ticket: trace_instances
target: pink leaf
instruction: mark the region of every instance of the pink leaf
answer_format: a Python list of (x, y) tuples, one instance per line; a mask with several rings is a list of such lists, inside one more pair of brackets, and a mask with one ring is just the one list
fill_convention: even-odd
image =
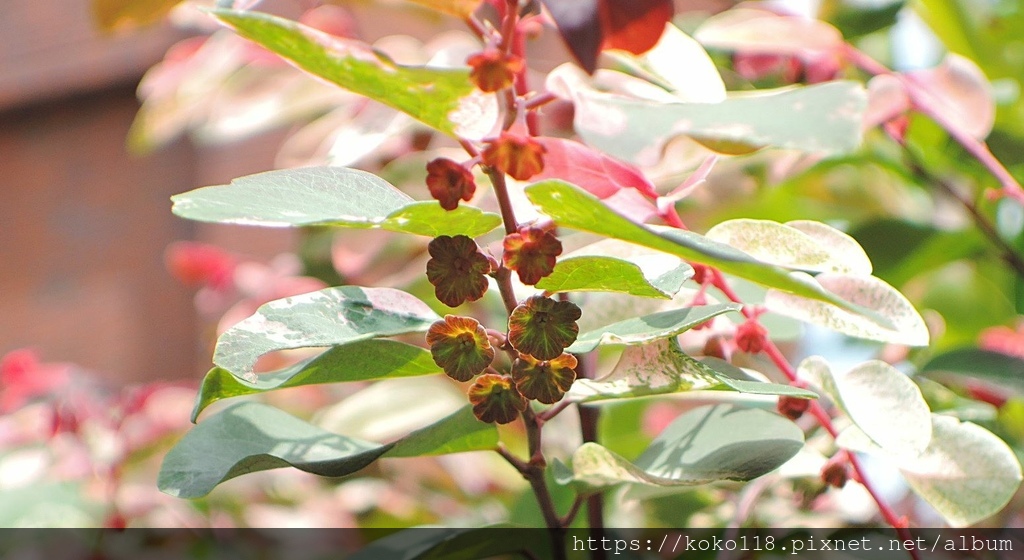
[(537, 139), (546, 149), (543, 171), (531, 180), (559, 179), (572, 183), (602, 199), (606, 199), (623, 189), (634, 189), (653, 201), (658, 195), (653, 186), (636, 168), (600, 153), (580, 143), (563, 139), (542, 137)]

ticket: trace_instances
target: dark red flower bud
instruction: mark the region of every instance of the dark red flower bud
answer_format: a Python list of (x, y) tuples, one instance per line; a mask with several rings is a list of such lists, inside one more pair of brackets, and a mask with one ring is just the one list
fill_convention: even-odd
[(503, 52), (497, 49), (490, 48), (484, 51), (470, 56), (467, 60), (467, 64), (472, 68), (470, 76), (474, 83), (482, 92), (496, 92), (511, 86), (517, 73), (521, 72), (526, 67), (521, 57)]
[(751, 354), (755, 354), (762, 351), (766, 345), (767, 341), (767, 330), (757, 322), (752, 320), (748, 320), (737, 328), (735, 336), (735, 341), (738, 348), (743, 351)]
[(778, 412), (791, 420), (795, 421), (801, 417), (809, 408), (811, 403), (810, 399), (799, 398), (788, 396), (780, 396), (778, 400), (777, 407)]
[(452, 160), (444, 158), (437, 158), (428, 163), (426, 167), (428, 174), (426, 183), (432, 197), (437, 200), (444, 209), (449, 211), (457, 209), (460, 199), (468, 202), (472, 198), (476, 189), (475, 181), (471, 172), (464, 166)]
[(821, 478), (824, 483), (836, 488), (843, 488), (850, 477), (849, 464), (845, 453), (841, 452), (829, 459), (823, 467), (820, 473)]
[(539, 174), (544, 168), (543, 156), (546, 150), (542, 144), (529, 137), (503, 132), (499, 138), (488, 143), (481, 154), (483, 162), (487, 165), (493, 167), (519, 181), (524, 181), (535, 175)]
[(562, 245), (555, 235), (540, 228), (530, 227), (524, 227), (517, 233), (506, 236), (504, 243), (504, 262), (507, 267), (516, 271), (520, 279), (524, 284), (533, 285), (551, 273), (556, 263), (556, 257), (562, 253)]

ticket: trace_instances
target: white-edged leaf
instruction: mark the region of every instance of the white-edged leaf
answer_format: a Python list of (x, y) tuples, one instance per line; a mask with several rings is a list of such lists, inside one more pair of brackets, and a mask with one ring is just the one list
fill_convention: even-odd
[(440, 317), (420, 300), (405, 292), (389, 288), (364, 288), (356, 286), (341, 286), (273, 301), (260, 307), (255, 314), (234, 325), (219, 337), (213, 359), (216, 365), (240, 377), (255, 381), (252, 375), (253, 367), (260, 356), (272, 351), (298, 348), (334, 346), (364, 340), (414, 332), (424, 332)]
[(602, 344), (624, 344), (629, 345), (640, 344), (658, 339), (677, 335), (718, 315), (741, 309), (738, 304), (729, 303), (691, 307), (666, 311), (628, 319), (580, 334), (577, 339), (566, 351), (572, 353), (584, 353), (592, 351)]
[(798, 375), (823, 389), (829, 396), (864, 433), (881, 448), (893, 453), (920, 453), (928, 446), (932, 436), (932, 424), (929, 408), (918, 387), (909, 377), (882, 361), (870, 361), (860, 364), (844, 374), (834, 374), (824, 359), (816, 355), (804, 360), (798, 367)]
[(849, 236), (824, 224), (811, 221), (802, 221), (783, 224), (769, 220), (747, 219), (736, 219), (723, 222), (711, 228), (705, 235), (709, 238), (739, 249), (761, 261), (783, 267), (814, 272), (832, 272), (862, 274), (870, 274), (871, 264), (862, 248)]
[(837, 445), (854, 451), (878, 454), (895, 462), (915, 493), (929, 503), (952, 527), (965, 527), (983, 520), (999, 512), (1015, 494), (1022, 479), (1021, 466), (1015, 454), (1005, 442), (987, 430), (975, 424), (944, 415), (932, 414), (932, 438), (928, 447), (918, 455), (892, 455), (874, 446), (869, 438), (854, 425), (843, 431), (837, 439)]
[(820, 326), (854, 337), (877, 341), (915, 346), (927, 346), (929, 342), (929, 333), (922, 317), (905, 297), (894, 288), (880, 279), (870, 276), (833, 273), (823, 273), (814, 278), (827, 291), (874, 314), (875, 317), (855, 314), (831, 304), (771, 289), (766, 295), (765, 306), (773, 312)]

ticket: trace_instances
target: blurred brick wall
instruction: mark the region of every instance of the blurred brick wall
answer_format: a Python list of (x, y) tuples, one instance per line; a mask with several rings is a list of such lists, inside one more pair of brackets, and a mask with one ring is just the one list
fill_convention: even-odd
[(195, 318), (191, 292), (177, 285), (164, 270), (163, 250), (172, 240), (192, 238), (214, 240), (251, 255), (266, 256), (290, 248), (292, 239), (286, 232), (253, 232), (251, 228), (199, 227), (172, 216), (168, 199), (172, 194), (270, 168), (278, 138), (258, 139), (227, 149), (195, 149), (184, 141), (144, 158), (129, 156), (124, 149), (124, 139), (138, 106), (133, 89), (143, 71), (160, 58), (177, 35), (164, 27), (112, 38), (97, 35), (88, 16), (88, 0), (49, 3), (30, 0), (4, 0), (0, 30), (0, 354), (25, 346), (37, 348), (45, 361), (72, 361), (114, 380), (134, 381), (196, 377), (209, 365), (209, 335)]

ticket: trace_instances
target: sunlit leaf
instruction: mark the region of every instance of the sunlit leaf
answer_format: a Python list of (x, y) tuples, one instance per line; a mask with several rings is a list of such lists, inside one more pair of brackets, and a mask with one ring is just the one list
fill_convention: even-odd
[(497, 442), (497, 432), (493, 426), (477, 421), (468, 407), (433, 424), (416, 431), (392, 443), (382, 444), (350, 438), (325, 431), (273, 407), (253, 402), (235, 405), (205, 420), (188, 432), (165, 457), (158, 480), (158, 486), (164, 493), (183, 498), (197, 498), (207, 494), (220, 483), (243, 474), (291, 466), (301, 470), (323, 476), (338, 477), (354, 473), (381, 457), (410, 457), (443, 454), (493, 448)]
[(814, 356), (804, 360), (798, 367), (799, 375), (825, 391), (828, 395), (863, 432), (882, 448), (894, 452), (919, 453), (927, 447), (932, 436), (930, 412), (918, 386), (908, 377), (885, 362), (877, 361), (868, 361), (843, 374), (834, 374), (824, 359)]
[(434, 363), (429, 352), (422, 348), (391, 340), (375, 339), (335, 347), (314, 358), (274, 372), (259, 375), (258, 379), (254, 382), (239, 378), (223, 368), (215, 367), (208, 372), (202, 383), (192, 415), (193, 423), (206, 407), (219, 400), (298, 386), (404, 377), (434, 374), (440, 372), (440, 368)]
[(440, 319), (425, 303), (404, 292), (389, 288), (365, 288), (354, 286), (326, 288), (319, 291), (272, 301), (260, 307), (256, 313), (230, 328), (219, 337), (213, 360), (214, 364), (240, 377), (249, 377), (249, 382), (257, 382), (251, 375), (253, 366), (261, 355), (276, 350), (332, 346), (406, 333), (427, 331), (432, 323)]
[(684, 353), (675, 338), (663, 338), (646, 344), (630, 346), (625, 350), (612, 372), (599, 380), (578, 379), (566, 397), (575, 402), (596, 402), (614, 399), (635, 398), (688, 391), (711, 390), (724, 390), (766, 395), (786, 395), (805, 398), (813, 398), (817, 396), (812, 392), (786, 385), (738, 379), (717, 370), (710, 364), (699, 361)]
[(790, 459), (804, 446), (803, 433), (796, 425), (781, 416), (759, 409), (743, 409), (728, 405), (699, 407), (677, 418), (656, 438), (642, 455), (633, 463), (595, 443), (586, 443), (573, 454), (571, 472), (563, 472), (558, 481), (563, 484), (571, 484), (584, 493), (597, 492), (624, 483), (654, 486), (680, 486), (704, 484), (721, 480), (749, 480), (770, 472)]
[(858, 274), (871, 274), (871, 264), (865, 253), (853, 239), (841, 232), (821, 223), (810, 221), (793, 222), (785, 224), (767, 220), (736, 219), (720, 223), (705, 233), (706, 237), (739, 249), (761, 261), (783, 267), (815, 272), (836, 272)]
[(860, 314), (855, 314), (831, 304), (775, 290), (769, 290), (764, 305), (773, 312), (820, 326), (854, 337), (911, 346), (927, 346), (929, 342), (929, 333), (923, 319), (906, 297), (885, 282), (875, 277), (845, 274), (825, 273), (815, 278), (822, 287), (840, 298), (868, 310), (887, 321), (888, 325)]
[(614, 157), (641, 164), (652, 164), (658, 160), (665, 144), (677, 136), (688, 136), (711, 145), (730, 146), (729, 152), (774, 147), (829, 154), (851, 152), (860, 144), (862, 118), (867, 102), (866, 92), (859, 82), (839, 81), (731, 97), (719, 103), (687, 103), (669, 98), (649, 99), (598, 90), (575, 66), (561, 66), (548, 76), (548, 89), (572, 100), (575, 106), (574, 123), (576, 130), (587, 144)]
[(990, 133), (995, 122), (996, 107), (991, 85), (982, 71), (971, 59), (950, 52), (938, 67), (907, 74), (911, 79), (925, 89), (943, 116), (960, 130), (978, 139), (984, 139)]
[(682, 284), (693, 275), (693, 268), (677, 259), (674, 267), (667, 269), (659, 266), (657, 255), (653, 258), (640, 256), (628, 259), (609, 256), (581, 256), (564, 257), (557, 263), (552, 273), (537, 283), (536, 287), (551, 292), (571, 292), (596, 291), (625, 293), (637, 296), (668, 299), (681, 288)]
[(708, 54), (699, 43), (672, 24), (668, 24), (658, 43), (649, 51), (638, 58), (643, 67), (665, 83), (680, 101), (699, 103), (717, 103), (726, 100), (726, 90), (719, 72)]
[(489, 133), (498, 116), (496, 96), (475, 91), (467, 70), (401, 66), (363, 43), (330, 35), (289, 20), (257, 12), (216, 9), (210, 13), (245, 37), (276, 53), (301, 69), (349, 90), (395, 108), (442, 132), (476, 140)]
[(501, 223), (501, 216), (464, 205), (453, 211), (446, 211), (435, 201), (416, 201), (377, 176), (360, 170), (337, 167), (311, 167), (264, 172), (234, 179), (231, 184), (205, 187), (174, 196), (172, 210), (176, 215), (198, 221), (271, 227), (335, 226), (369, 229), (375, 228), (434, 237), (441, 235), (465, 235), (475, 237), (491, 231)]
[(894, 460), (914, 492), (928, 502), (952, 527), (965, 527), (979, 522), (999, 512), (1015, 494), (1022, 479), (1021, 466), (1016, 456), (1006, 443), (982, 427), (947, 416), (932, 415), (932, 438), (927, 448), (918, 455), (892, 455), (872, 446), (869, 438), (853, 426), (840, 434), (836, 444), (857, 451), (880, 454)]
[(724, 313), (740, 310), (740, 306), (736, 304), (716, 304), (671, 310), (625, 320), (580, 334), (574, 343), (565, 350), (569, 353), (584, 353), (592, 351), (602, 344), (621, 344), (632, 345), (677, 335)]
[(545, 181), (527, 187), (526, 192), (531, 201), (560, 226), (593, 233), (655, 249), (689, 260), (711, 265), (727, 273), (767, 286), (791, 292), (805, 297), (828, 302), (854, 312), (863, 310), (824, 289), (811, 278), (757, 260), (741, 251), (692, 232), (670, 228), (657, 228), (636, 223), (618, 214), (596, 198), (574, 186), (560, 181)]

